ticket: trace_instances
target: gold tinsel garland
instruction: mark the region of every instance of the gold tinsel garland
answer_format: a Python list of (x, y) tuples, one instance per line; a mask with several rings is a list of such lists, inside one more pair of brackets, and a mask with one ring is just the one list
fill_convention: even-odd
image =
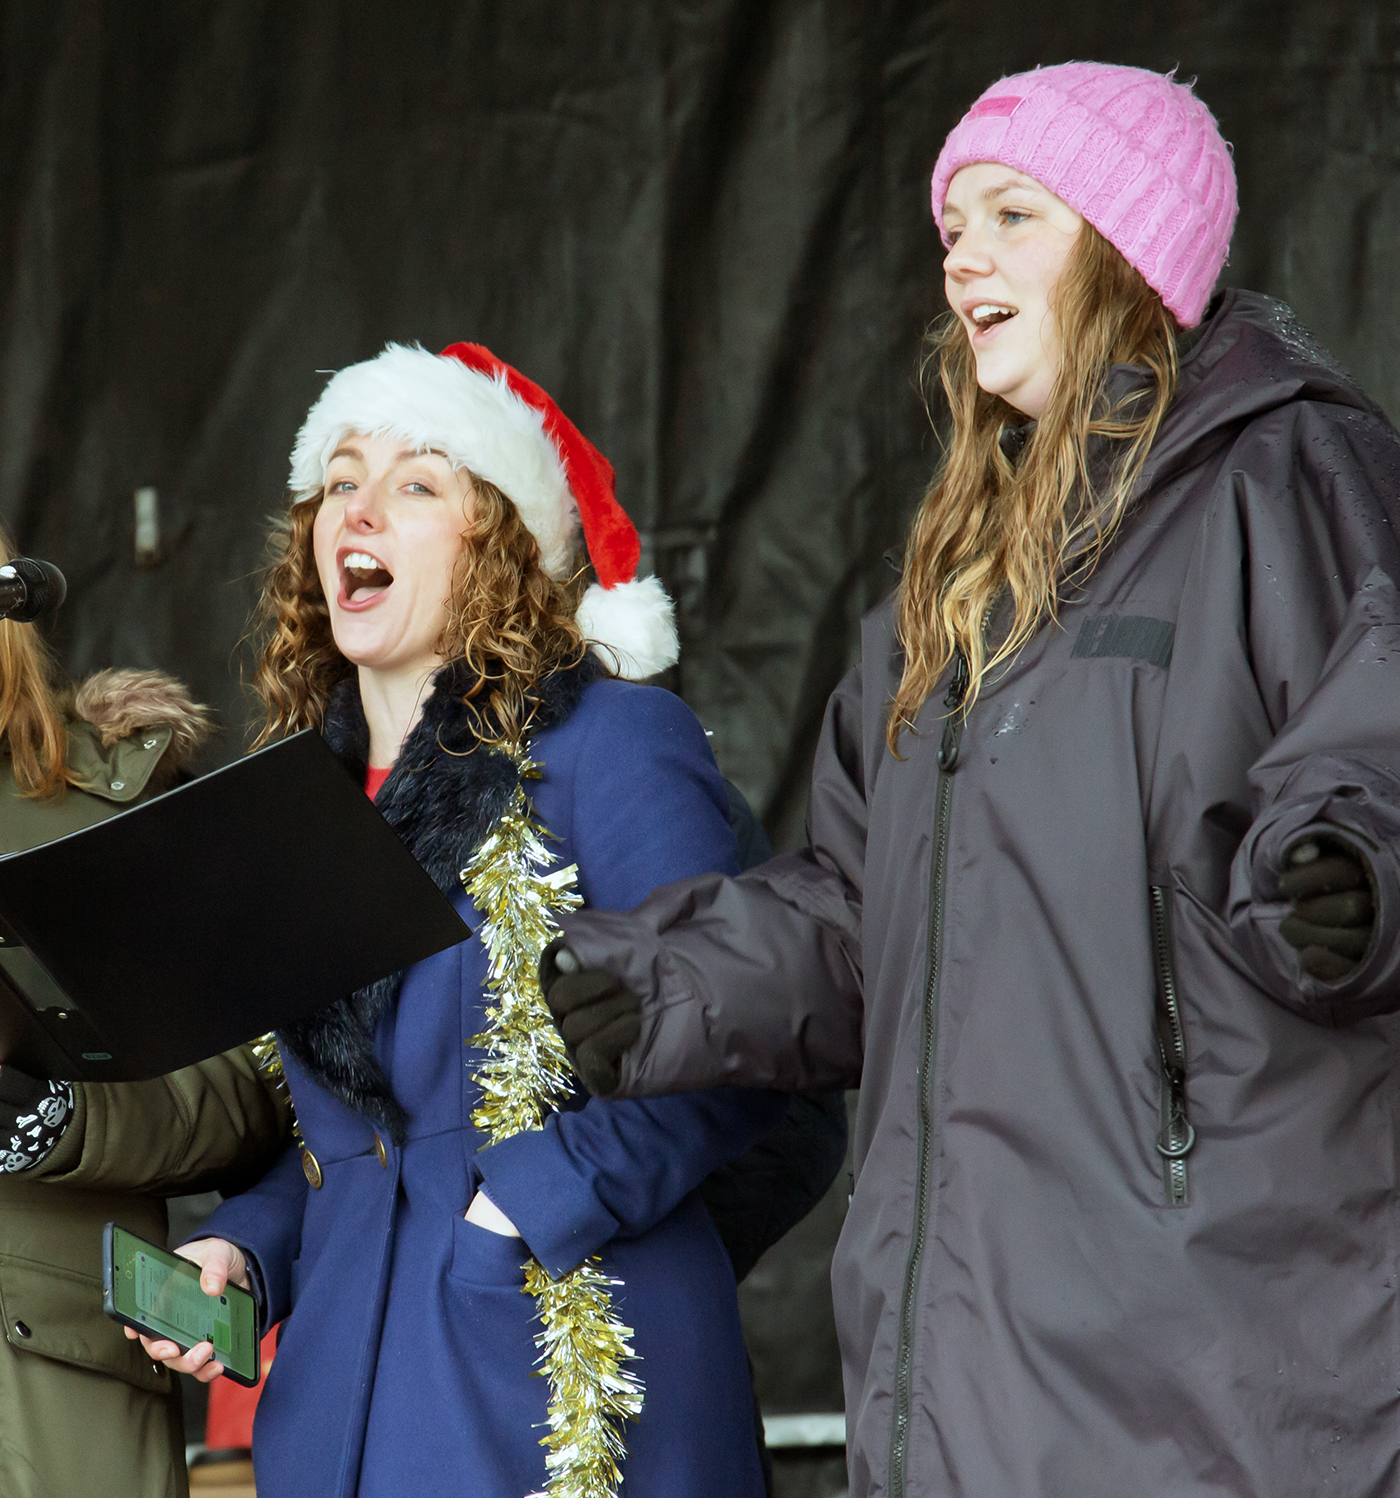
[(291, 1116), (292, 1133), (294, 1142), (299, 1148), (305, 1145), (287, 1080), (279, 1047), (275, 1034), (270, 1031), (249, 1044), (259, 1073), (267, 1080), (274, 1090), (284, 1097)]
[[(579, 907), (576, 866), (547, 872), (552, 861), (525, 797), (523, 780), (538, 776), (539, 769), (519, 747), (511, 752), (522, 778), (507, 809), (460, 876), (485, 920), (479, 934), (488, 956), (487, 1029), (467, 1042), (487, 1052), (474, 1078), (483, 1095), (471, 1121), (494, 1142), (543, 1126), (546, 1115), (572, 1094), (572, 1072), (563, 1044), (540, 993), (537, 966), (542, 949), (559, 929), (555, 914)], [(614, 1498), (622, 1481), (620, 1464), (625, 1454), (622, 1423), (641, 1414), (644, 1392), (640, 1379), (624, 1365), (636, 1356), (631, 1344), (632, 1330), (615, 1317), (611, 1291), (622, 1282), (602, 1274), (596, 1257), (556, 1280), (534, 1259), (527, 1261), (524, 1291), (535, 1297), (542, 1329), (536, 1338), (540, 1372), (549, 1379), (548, 1433), (545, 1437), (548, 1498)]]

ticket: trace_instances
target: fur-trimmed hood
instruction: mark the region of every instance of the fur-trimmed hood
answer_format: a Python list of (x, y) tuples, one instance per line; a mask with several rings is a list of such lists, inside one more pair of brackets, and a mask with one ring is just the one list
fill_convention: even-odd
[(85, 679), (72, 693), (70, 707), (72, 715), (97, 729), (104, 749), (144, 728), (167, 727), (173, 732), (169, 755), (180, 761), (179, 768), (186, 768), (193, 755), (207, 740), (213, 727), (209, 708), (194, 701), (187, 688), (176, 679), (156, 670), (125, 669), (102, 669)]
[[(462, 667), (448, 664), (438, 674), (419, 721), (404, 744), (394, 768), (376, 798), (376, 807), (446, 896), (460, 891), (460, 872), (507, 807), (520, 778), (514, 762), (507, 754), (483, 746), (464, 698), (469, 681)], [(385, 1129), (397, 1143), (403, 1141), (406, 1118), (373, 1051), (377, 1023), (396, 999), (404, 974), (399, 972), (376, 981), (279, 1033), (279, 1040), (311, 1078), (340, 1101)], [(327, 742), (353, 776), (362, 782), (368, 766), (369, 735), (356, 677), (349, 676), (334, 688), (323, 732)], [(590, 655), (577, 667), (546, 677), (531, 730), (537, 733), (565, 720), (577, 705), (586, 686), (606, 673)]]
[[(190, 768), (194, 758), (212, 734), (213, 724), (209, 708), (195, 701), (185, 686), (176, 679), (156, 670), (124, 668), (98, 671), (67, 693), (60, 705), (71, 726), (87, 725), (98, 748), (104, 752), (145, 730), (169, 730), (171, 740), (143, 786), (144, 794), (158, 794), (170, 788)], [(70, 757), (78, 752), (70, 740)]]

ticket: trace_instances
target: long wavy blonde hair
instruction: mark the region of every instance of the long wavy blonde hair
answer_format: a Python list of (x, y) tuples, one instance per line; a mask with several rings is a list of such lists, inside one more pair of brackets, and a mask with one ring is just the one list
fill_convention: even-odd
[[(512, 501), (497, 486), (469, 474), (475, 507), (454, 572), (447, 620), (436, 647), (445, 662), (464, 662), (470, 682), (464, 696), (478, 737), (486, 744), (510, 744), (524, 739), (539, 703), (539, 686), (550, 673), (579, 663), (587, 647), (575, 616), (583, 585), (581, 574), (560, 582), (542, 568), (538, 545)], [(355, 669), (336, 647), (313, 553), (313, 527), (322, 496), (294, 505), (275, 527), (269, 543), (269, 563), (250, 630), (260, 655), (251, 681), (265, 714), (253, 747), (299, 729), (322, 726), (333, 686)]]
[[(1046, 620), (1057, 621), (1064, 583), (1083, 583), (1124, 519), (1141, 469), (1176, 390), (1178, 324), (1143, 278), (1090, 224), (1084, 223), (1051, 297), (1062, 361), (1048, 403), (1017, 464), (1007, 458), (999, 442), (1005, 427), (1025, 421), (1007, 402), (977, 386), (975, 357), (959, 319), (951, 313), (932, 329), (923, 370), (926, 379), (936, 367), (952, 416), (951, 440), (912, 525), (896, 600), (896, 630), (905, 657), (902, 678), (887, 721), (887, 740), (892, 753), (958, 652), (967, 663), (969, 684), (963, 703), (970, 707), (993, 669), (1016, 654)], [(1108, 367), (1119, 362), (1146, 365), (1152, 382), (1110, 411), (1102, 408)], [(1002, 589), (1009, 591), (1013, 609), (1011, 627), (988, 656), (983, 628)], [(1117, 440), (1118, 450), (1106, 481), (1089, 472), (1089, 443), (1095, 435)]]
[[(67, 736), (59, 701), (57, 666), (34, 625), (5, 620), (0, 621), (0, 741), (8, 750), (15, 779), (23, 795), (34, 798), (54, 797), (77, 780), (66, 764)], [(12, 542), (0, 527), (0, 565), (13, 558)]]

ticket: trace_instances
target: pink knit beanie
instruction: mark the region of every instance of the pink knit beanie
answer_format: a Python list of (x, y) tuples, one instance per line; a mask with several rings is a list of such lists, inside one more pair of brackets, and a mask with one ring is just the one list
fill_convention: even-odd
[(985, 91), (946, 139), (932, 178), (932, 209), (945, 245), (950, 245), (942, 218), (950, 178), (965, 165), (984, 162), (1002, 163), (1031, 176), (1079, 212), (1142, 274), (1184, 328), (1198, 325), (1227, 253), (1237, 210), (1236, 182), (1231, 155), (1208, 108), (1188, 88), (1163, 75), (1133, 67), (1078, 62), (1042, 68), (1001, 79)]

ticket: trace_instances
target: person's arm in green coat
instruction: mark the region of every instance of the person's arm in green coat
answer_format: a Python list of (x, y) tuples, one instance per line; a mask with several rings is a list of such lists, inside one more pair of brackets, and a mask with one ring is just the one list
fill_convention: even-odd
[(249, 1048), (245, 1046), (148, 1082), (73, 1083), (75, 1114), (50, 1154), (26, 1175), (71, 1187), (126, 1191), (167, 1197), (218, 1188), (228, 1194), (256, 1181), (285, 1148), (291, 1136), (292, 1111), (285, 1087), (262, 1074)]

